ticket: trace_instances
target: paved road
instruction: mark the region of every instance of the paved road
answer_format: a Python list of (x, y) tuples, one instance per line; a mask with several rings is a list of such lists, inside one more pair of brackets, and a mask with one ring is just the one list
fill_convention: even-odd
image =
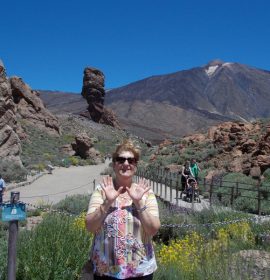
[[(64, 168), (57, 168), (53, 170), (53, 174), (46, 174), (29, 185), (13, 189), (11, 190), (20, 192), (20, 200), (26, 203), (32, 204), (36, 206), (47, 204), (49, 205), (54, 204), (58, 202), (68, 196), (75, 194), (88, 194), (92, 192), (93, 188), (93, 181), (99, 182), (102, 176), (100, 173), (108, 166), (109, 162), (108, 159), (104, 164), (88, 166), (84, 166)], [(4, 197), (4, 201), (9, 200), (10, 196), (10, 191), (7, 191)]]

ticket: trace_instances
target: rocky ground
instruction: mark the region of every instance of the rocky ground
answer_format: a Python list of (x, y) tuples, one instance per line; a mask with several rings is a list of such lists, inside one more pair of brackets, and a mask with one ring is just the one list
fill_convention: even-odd
[[(205, 134), (194, 134), (183, 138), (176, 141), (166, 140), (162, 142), (150, 157), (150, 160), (153, 164), (158, 158), (162, 157), (164, 162), (166, 161), (166, 157), (171, 157), (175, 154), (177, 154), (181, 157), (191, 150), (195, 154), (205, 150), (205, 154), (203, 158), (201, 158), (203, 164), (206, 162), (213, 167), (212, 169), (218, 173), (231, 172), (236, 172), (248, 175), (258, 179), (266, 169), (270, 167), (270, 121), (267, 120), (250, 123), (238, 122), (226, 122), (216, 126), (211, 127)], [(172, 165), (167, 167), (171, 170), (181, 170), (181, 166)], [(211, 150), (207, 150), (207, 146), (211, 146)]]

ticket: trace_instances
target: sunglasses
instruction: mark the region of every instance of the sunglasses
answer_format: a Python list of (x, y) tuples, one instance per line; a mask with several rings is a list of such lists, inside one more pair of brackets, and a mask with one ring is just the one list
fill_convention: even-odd
[(126, 158), (124, 157), (117, 157), (116, 156), (115, 161), (121, 164), (125, 163), (126, 159), (127, 160), (129, 164), (133, 164), (133, 165), (137, 163), (137, 160), (133, 157)]

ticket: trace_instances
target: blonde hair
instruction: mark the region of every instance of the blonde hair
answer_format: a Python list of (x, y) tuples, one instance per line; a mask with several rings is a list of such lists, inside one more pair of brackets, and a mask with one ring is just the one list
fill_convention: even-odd
[(124, 139), (122, 143), (117, 146), (115, 151), (113, 152), (112, 157), (113, 162), (115, 162), (116, 158), (118, 157), (121, 152), (126, 151), (132, 152), (136, 161), (138, 161), (140, 157), (140, 149), (139, 147), (134, 145), (133, 141), (129, 139)]

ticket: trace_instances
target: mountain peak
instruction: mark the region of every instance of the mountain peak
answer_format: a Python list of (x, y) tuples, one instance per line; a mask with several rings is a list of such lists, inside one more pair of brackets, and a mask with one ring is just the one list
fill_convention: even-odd
[(215, 66), (220, 66), (225, 63), (223, 62), (225, 61), (223, 61), (219, 59), (216, 59), (209, 61), (207, 65), (206, 66), (206, 67)]

